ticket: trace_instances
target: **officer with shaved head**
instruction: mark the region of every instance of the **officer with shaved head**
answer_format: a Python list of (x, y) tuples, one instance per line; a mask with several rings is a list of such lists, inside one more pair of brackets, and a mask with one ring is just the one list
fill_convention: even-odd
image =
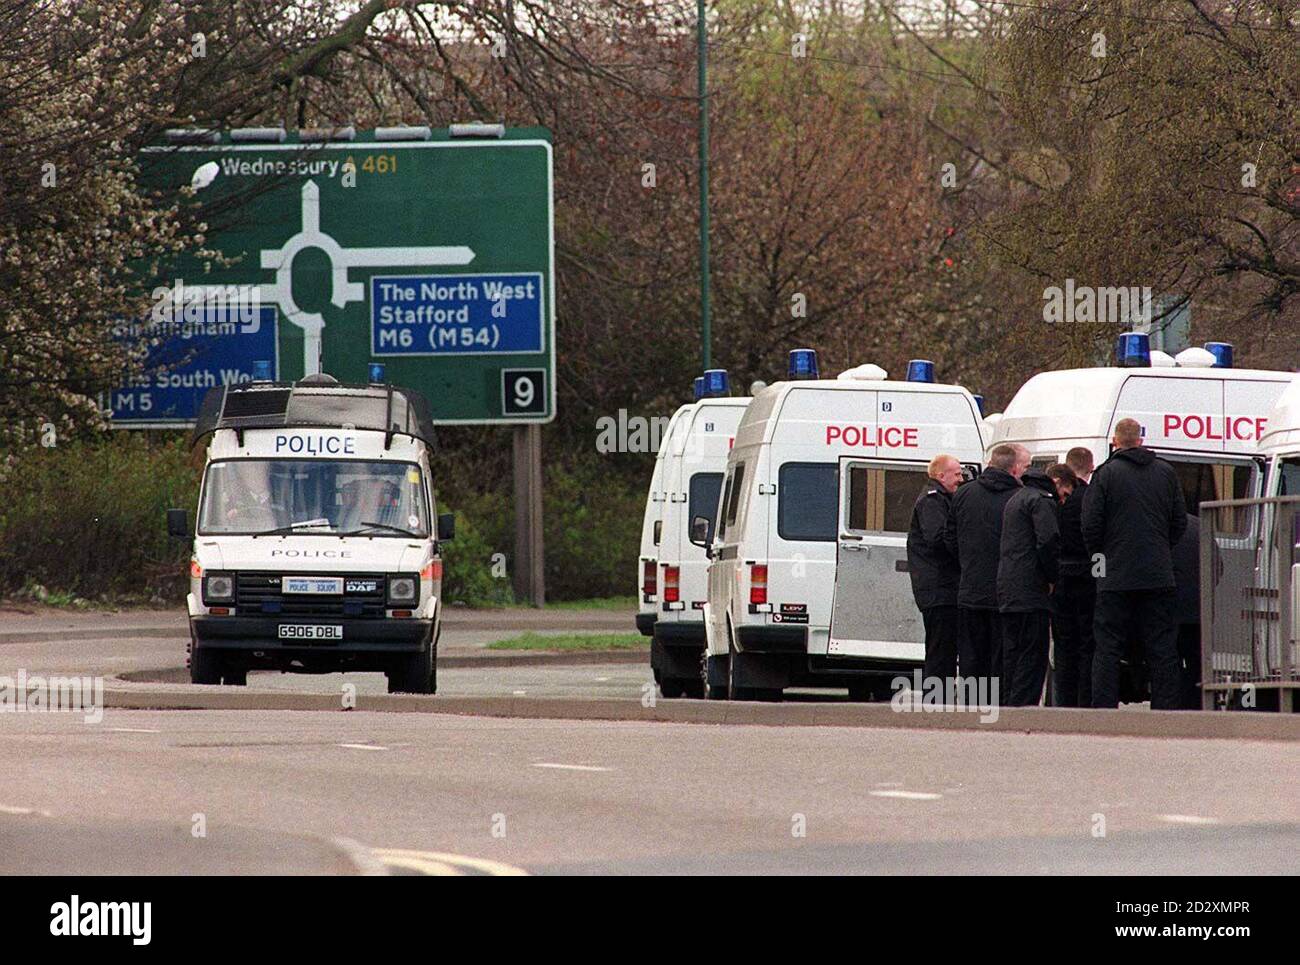
[(939, 454), (932, 459), (927, 467), (928, 481), (915, 502), (906, 544), (908, 565), (915, 602), (922, 615), (925, 634), (924, 674), (927, 679), (934, 677), (946, 682), (956, 676), (958, 619), (957, 599), (960, 568), (957, 559), (944, 541), (952, 497), (962, 479), (962, 466), (958, 459), (948, 454)]
[(1115, 423), (1112, 456), (1096, 470), (1083, 498), (1082, 531), (1089, 553), (1099, 554), (1094, 624), (1095, 652), (1093, 662), (1092, 707), (1118, 707), (1120, 664), (1128, 638), (1134, 633), (1144, 646), (1151, 686), (1152, 709), (1176, 709), (1180, 704), (1181, 666), (1178, 652), (1175, 583), (1172, 550), (1188, 526), (1183, 493), (1174, 468), (1143, 445), (1141, 424), (1127, 417)]

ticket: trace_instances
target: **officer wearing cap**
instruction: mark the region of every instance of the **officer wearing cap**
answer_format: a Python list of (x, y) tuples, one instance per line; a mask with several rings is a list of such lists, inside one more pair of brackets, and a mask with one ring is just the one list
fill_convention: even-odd
[(932, 459), (927, 467), (928, 481), (915, 502), (906, 543), (908, 566), (915, 602), (922, 615), (925, 632), (925, 679), (936, 678), (944, 682), (955, 679), (957, 660), (957, 596), (960, 571), (958, 561), (944, 541), (952, 497), (962, 479), (962, 464), (952, 455), (940, 454)]

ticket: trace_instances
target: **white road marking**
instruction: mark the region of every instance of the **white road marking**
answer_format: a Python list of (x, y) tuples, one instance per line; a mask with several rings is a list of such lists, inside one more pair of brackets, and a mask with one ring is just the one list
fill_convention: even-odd
[(375, 751), (385, 751), (389, 749), (388, 747), (370, 744), (350, 743), (341, 743), (336, 746), (342, 748)]
[(512, 691), (512, 695), (517, 696), (522, 696), (526, 695), (526, 690), (516, 690)]
[(936, 800), (942, 798), (942, 794), (927, 792), (918, 792), (902, 790), (873, 790), (869, 792), (872, 796), (910, 800)]
[(540, 768), (553, 769), (570, 770), (588, 772), (609, 772), (611, 768), (596, 766), (542, 762), (540, 763), (533, 763), (532, 766)]
[(4, 814), (20, 816), (25, 815), (37, 815), (45, 817), (51, 817), (50, 813), (44, 810), (0, 804), (0, 814)]
[(491, 860), (453, 854), (405, 849), (373, 849), (372, 854), (382, 863), (389, 866), (414, 871), (420, 874), (436, 876), (466, 876), (470, 874), (497, 876), (528, 876), (527, 872), (519, 868)]
[(115, 727), (113, 728), (108, 728), (109, 731), (119, 733), (128, 733), (151, 734), (161, 733), (159, 729), (135, 728)]
[(1158, 818), (1169, 823), (1193, 825), (1212, 825), (1220, 823), (1217, 818), (1192, 815), (1174, 814), (1160, 814)]

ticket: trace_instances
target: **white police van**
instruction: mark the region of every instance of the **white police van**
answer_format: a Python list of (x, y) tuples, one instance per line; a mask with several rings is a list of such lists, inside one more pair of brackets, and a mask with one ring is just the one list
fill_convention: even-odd
[(442, 564), (439, 544), (453, 536), (453, 516), (437, 516), (429, 464), (434, 438), (428, 404), (418, 393), (382, 384), (382, 366), (373, 365), (370, 385), (341, 385), (328, 375), (313, 375), (293, 384), (260, 381), (214, 388), (204, 399), (191, 443), (209, 439), (195, 530), (185, 510), (169, 510), (167, 524), (172, 536), (194, 539), (190, 590), (187, 599), (191, 637), (189, 665), (193, 683), (243, 685), (251, 668), (313, 673), (355, 670), (386, 672), (389, 692), (433, 693), (436, 689), (436, 655), (440, 624)]
[[(853, 699), (888, 696), (893, 675), (922, 666), (924, 657), (923, 626), (912, 595), (906, 560), (906, 536), (915, 499), (925, 487), (927, 464), (935, 454), (951, 453), (974, 475), (982, 463), (985, 443), (977, 401), (964, 387), (934, 383), (932, 363), (918, 359), (910, 364), (908, 381), (891, 381), (877, 365), (858, 366), (833, 380), (818, 379), (815, 352), (798, 349), (790, 355), (790, 378), (757, 392), (741, 420), (728, 461), (711, 554), (706, 620), (707, 638), (706, 683), (710, 698), (774, 698), (790, 686), (847, 686)], [(702, 543), (707, 537), (706, 520), (693, 522), (692, 539)]]
[[(1259, 445), (1268, 432), (1270, 410), (1293, 378), (1287, 371), (1235, 369), (1231, 344), (1211, 341), (1202, 348), (1190, 348), (1173, 357), (1150, 349), (1146, 333), (1125, 333), (1116, 339), (1115, 366), (1051, 371), (1032, 376), (1017, 392), (996, 425), (992, 444), (1017, 443), (1028, 447), (1035, 464), (1042, 466), (1061, 461), (1072, 447), (1088, 447), (1097, 466), (1110, 457), (1115, 424), (1123, 418), (1134, 418), (1142, 427), (1143, 443), (1172, 465), (1182, 486), (1187, 513), (1198, 516), (1201, 502), (1259, 497), (1265, 486), (1265, 459)], [(1124, 702), (1142, 701), (1150, 695), (1139, 641), (1133, 640), (1123, 661), (1120, 699)], [(1221, 549), (1237, 551), (1254, 544), (1257, 533), (1242, 533), (1238, 538), (1219, 537)]]
[(1125, 333), (1116, 340), (1116, 366), (1051, 371), (1034, 375), (1018, 391), (996, 424), (992, 445), (1015, 442), (1028, 448), (1037, 466), (1062, 461), (1071, 447), (1090, 448), (1097, 466), (1109, 457), (1115, 424), (1123, 418), (1135, 418), (1143, 428), (1143, 443), (1173, 465), (1182, 485), (1188, 513), (1197, 514), (1200, 502), (1258, 496), (1264, 481), (1259, 447), (1271, 408), (1292, 378), (1286, 371), (1234, 369), (1232, 345), (1216, 342), (1185, 350), (1175, 358), (1150, 350), (1146, 333)]
[[(666, 698), (703, 697), (702, 662), (705, 646), (704, 609), (707, 596), (708, 543), (719, 501), (725, 466), (738, 425), (750, 399), (730, 397), (729, 378), (724, 370), (708, 370), (703, 377), (701, 396), (668, 436), (663, 467), (663, 492), (661, 538), (658, 549), (659, 607), (653, 630), (651, 664), (662, 695)], [(692, 543), (690, 529), (693, 519), (706, 519), (704, 540)]]
[[(667, 493), (664, 486), (664, 470), (666, 455), (671, 448), (669, 442), (689, 418), (689, 414), (693, 409), (693, 403), (681, 407), (670, 417), (657, 452), (644, 510), (638, 562), (638, 596), (639, 602), (636, 624), (638, 631), (651, 638), (658, 615), (658, 558), (662, 532), (663, 511), (667, 501)], [(698, 400), (703, 380), (697, 378), (695, 392)]]

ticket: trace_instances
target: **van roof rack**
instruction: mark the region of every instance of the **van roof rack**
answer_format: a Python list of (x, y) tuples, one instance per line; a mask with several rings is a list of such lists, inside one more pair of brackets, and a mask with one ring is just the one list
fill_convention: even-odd
[(358, 384), (303, 380), (298, 382), (248, 382), (211, 388), (204, 397), (190, 441), (191, 448), (219, 429), (234, 429), (242, 446), (244, 430), (272, 428), (344, 428), (385, 432), (385, 449), (397, 434), (421, 441), (432, 451), (435, 447), (434, 427), (428, 402), (423, 395), (415, 391), (390, 385)]

